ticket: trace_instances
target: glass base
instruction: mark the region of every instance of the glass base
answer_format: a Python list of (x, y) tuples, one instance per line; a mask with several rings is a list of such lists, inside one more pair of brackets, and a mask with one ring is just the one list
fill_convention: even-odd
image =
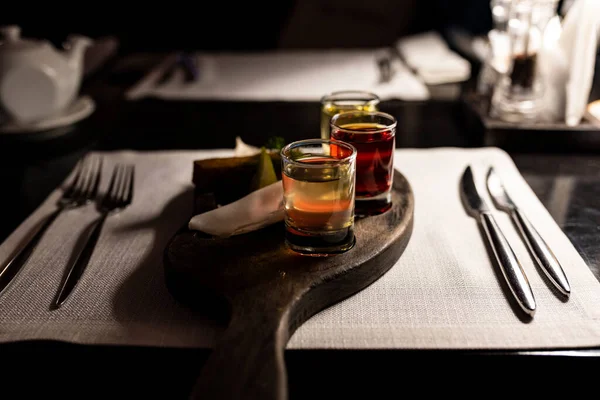
[(497, 103), (492, 105), (491, 116), (498, 119), (508, 122), (532, 122), (538, 120), (540, 113), (540, 107), (532, 104), (528, 101), (523, 104), (515, 104)]
[(286, 226), (285, 239), (287, 246), (292, 250), (303, 255), (318, 256), (329, 256), (346, 252), (354, 247), (356, 242), (353, 226), (338, 231), (318, 232), (309, 232), (296, 229), (290, 226)]
[(539, 84), (530, 89), (517, 88), (514, 93), (507, 83), (503, 82), (495, 91), (492, 97), (490, 116), (509, 122), (532, 122), (538, 119), (543, 108), (543, 91)]
[(390, 192), (384, 193), (375, 197), (365, 198), (355, 198), (355, 215), (358, 217), (364, 217), (377, 215), (382, 214), (389, 210), (392, 205), (391, 194), (391, 190)]

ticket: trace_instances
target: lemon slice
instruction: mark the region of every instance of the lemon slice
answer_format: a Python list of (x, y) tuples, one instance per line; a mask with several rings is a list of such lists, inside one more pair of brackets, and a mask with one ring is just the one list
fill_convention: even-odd
[(254, 177), (252, 186), (252, 190), (257, 190), (267, 186), (276, 182), (277, 178), (271, 157), (267, 151), (263, 146), (261, 149), (257, 171)]

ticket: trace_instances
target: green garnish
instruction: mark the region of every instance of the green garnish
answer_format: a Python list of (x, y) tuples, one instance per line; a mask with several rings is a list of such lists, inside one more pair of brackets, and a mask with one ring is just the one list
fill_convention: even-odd
[(272, 149), (281, 150), (285, 145), (285, 139), (279, 136), (271, 136), (266, 142), (264, 147), (268, 149)]

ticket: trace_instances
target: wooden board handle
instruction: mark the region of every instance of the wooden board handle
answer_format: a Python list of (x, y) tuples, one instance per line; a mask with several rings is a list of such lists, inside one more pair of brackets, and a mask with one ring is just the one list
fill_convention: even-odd
[[(194, 387), (191, 399), (216, 400), (248, 400), (252, 399), (271, 400), (284, 400), (288, 399), (287, 386), (287, 378), (284, 359), (284, 352), (288, 339), (288, 327), (283, 314), (273, 310), (257, 313), (256, 308), (246, 304), (245, 310), (234, 311), (228, 327), (219, 340), (202, 370), (199, 378)], [(247, 312), (251, 308), (253, 312)]]

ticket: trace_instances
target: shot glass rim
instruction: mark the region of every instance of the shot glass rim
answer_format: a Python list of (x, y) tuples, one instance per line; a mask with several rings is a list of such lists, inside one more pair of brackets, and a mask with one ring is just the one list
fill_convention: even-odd
[(295, 160), (285, 154), (286, 151), (292, 148), (292, 146), (296, 147), (309, 144), (324, 144), (335, 145), (345, 147), (353, 152), (349, 155), (341, 159), (333, 158), (331, 159), (335, 161), (334, 166), (355, 162), (358, 151), (355, 146), (347, 142), (335, 141), (324, 139), (305, 139), (292, 142), (283, 147), (280, 152), (281, 157), (291, 163), (291, 164), (305, 168), (331, 168), (331, 165), (326, 166), (321, 164), (313, 164)]
[(329, 101), (335, 104), (338, 101), (347, 101), (347, 99), (334, 99), (332, 98), (339, 95), (350, 94), (362, 94), (371, 97), (371, 100), (367, 100), (362, 104), (378, 104), (381, 102), (381, 98), (373, 92), (362, 90), (340, 90), (338, 91), (334, 91), (326, 94), (321, 97), (320, 102), (322, 104)]
[(333, 116), (330, 120), (330, 127), (332, 130), (334, 129), (348, 133), (352, 133), (357, 132), (357, 130), (344, 128), (340, 126), (336, 125), (338, 119), (345, 116), (349, 114), (360, 115), (369, 115), (385, 117), (390, 119), (394, 123), (384, 126), (386, 127), (376, 130), (372, 130), (367, 133), (371, 134), (382, 133), (391, 130), (395, 130), (397, 126), (397, 119), (392, 115), (388, 113), (381, 111), (360, 111), (350, 111), (339, 113)]

